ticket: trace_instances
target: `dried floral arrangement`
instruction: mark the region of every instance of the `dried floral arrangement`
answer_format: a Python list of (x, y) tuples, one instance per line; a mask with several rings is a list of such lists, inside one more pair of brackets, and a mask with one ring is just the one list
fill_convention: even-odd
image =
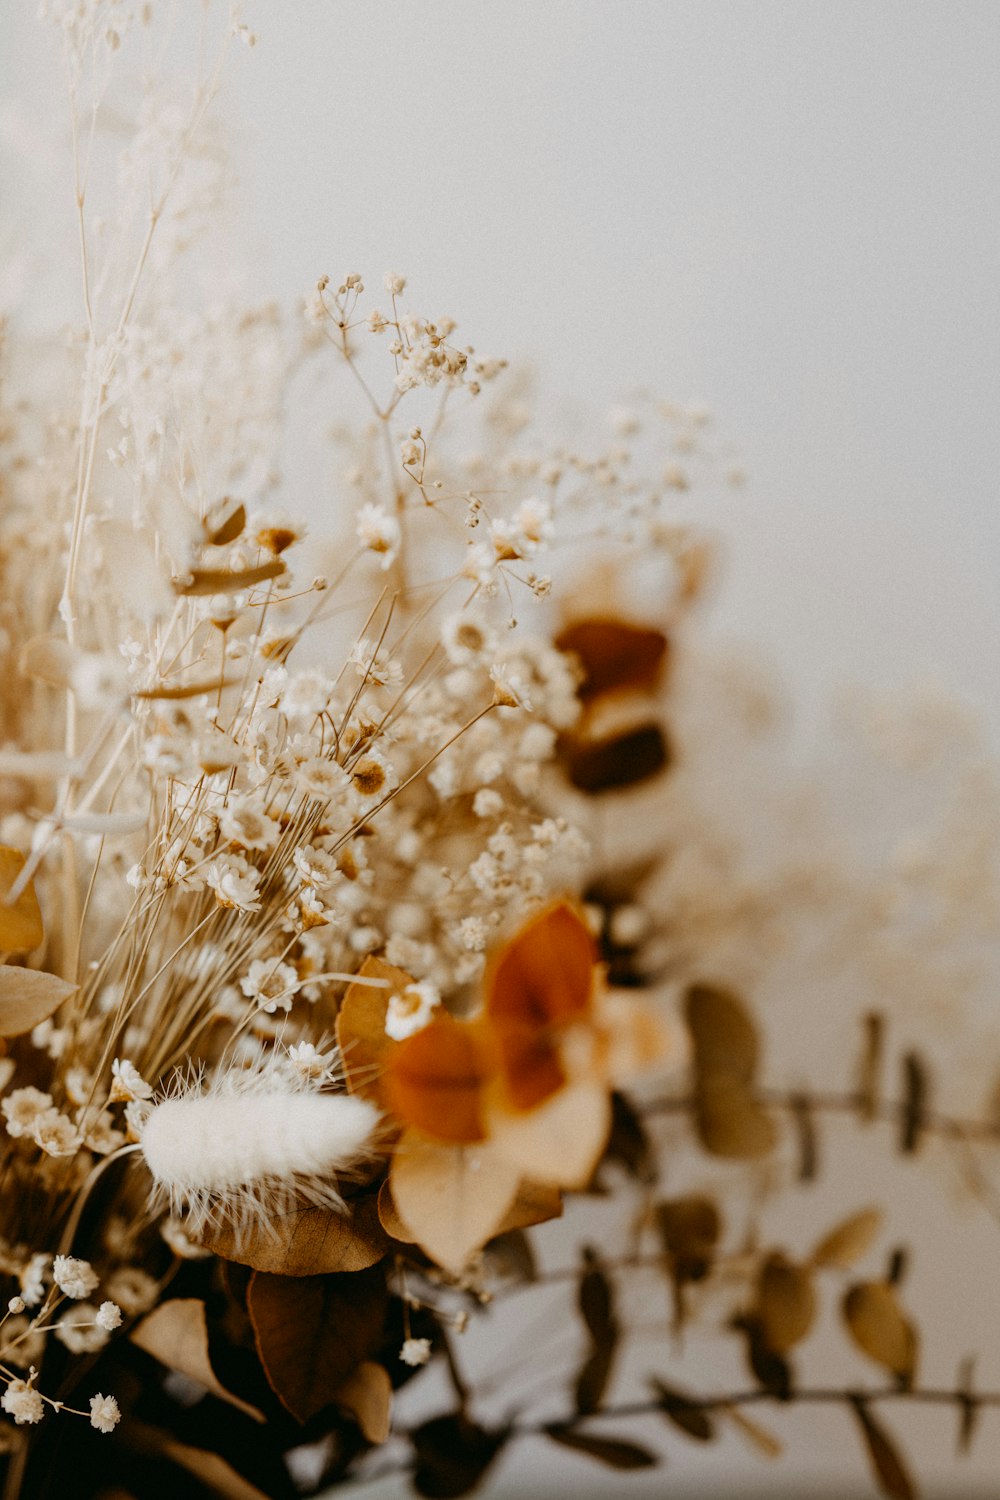
[[(674, 698), (712, 551), (685, 517), (686, 490), (714, 466), (702, 414), (660, 403), (619, 414), (616, 438), (592, 450), (536, 438), (519, 381), (460, 342), (453, 321), (413, 313), (404, 277), (390, 273), (372, 298), (359, 275), (321, 281), (293, 326), (272, 307), (193, 306), (184, 268), (211, 214), (225, 165), (208, 114), (228, 47), (255, 40), (238, 14), (205, 7), (201, 71), (174, 94), (161, 86), (171, 39), (154, 6), (49, 0), (43, 13), (61, 30), (69, 90), (80, 253), (81, 322), (60, 349), (7, 338), (2, 432), (0, 866), (3, 1205), (0, 1433), (7, 1500), (22, 1495), (293, 1497), (399, 1469), (428, 1497), (471, 1493), (505, 1449), (527, 1434), (613, 1471), (652, 1467), (661, 1454), (614, 1426), (640, 1413), (662, 1417), (665, 1439), (707, 1444), (726, 1423), (771, 1458), (782, 1445), (747, 1407), (817, 1401), (844, 1407), (883, 1494), (903, 1500), (917, 1489), (882, 1409), (895, 1401), (952, 1406), (964, 1444), (998, 1395), (975, 1388), (969, 1366), (949, 1388), (920, 1384), (918, 1322), (902, 1288), (905, 1254), (879, 1243), (882, 1215), (862, 1196), (802, 1247), (767, 1241), (756, 1208), (786, 1182), (816, 1178), (825, 1115), (891, 1122), (907, 1156), (929, 1136), (988, 1149), (999, 1129), (931, 1109), (927, 1063), (907, 1052), (899, 1094), (883, 1094), (885, 1018), (867, 1015), (857, 1076), (843, 1089), (766, 1087), (752, 1005), (717, 965), (719, 933), (766, 944), (769, 915), (691, 830)], [(464, 1331), (519, 1294), (556, 1281), (570, 1290), (584, 1342), (552, 1416), (513, 1390), (503, 1419), (488, 1418), (460, 1355)], [(279, 502), (278, 445), (290, 387), (338, 369), (354, 380), (365, 415), (336, 434), (345, 472), (319, 548)], [(665, 1339), (636, 1402), (613, 1396), (627, 1341), (620, 1303), (640, 1273), (660, 1289), (675, 1335), (708, 1323), (739, 1345), (746, 1374), (740, 1389), (705, 1390)], [(540, 1267), (528, 1230), (558, 1217), (574, 1194), (614, 1215), (613, 1250), (586, 1248), (572, 1267)], [(879, 1376), (821, 1388), (800, 1383), (794, 1361), (824, 1302), (839, 1305), (845, 1339)], [(91, 181), (95, 144), (135, 51), (146, 60), (137, 118), (111, 185)], [(721, 1187), (668, 1191), (664, 1163), (684, 1148), (733, 1168)], [(393, 1395), (440, 1372), (440, 1407), (414, 1422)], [(751, 1194), (750, 1215), (730, 1214), (729, 1192)]]

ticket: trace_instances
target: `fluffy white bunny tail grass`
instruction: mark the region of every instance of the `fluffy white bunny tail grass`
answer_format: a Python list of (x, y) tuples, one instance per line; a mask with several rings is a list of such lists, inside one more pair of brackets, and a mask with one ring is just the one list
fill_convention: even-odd
[(171, 1213), (182, 1215), (195, 1239), (213, 1224), (231, 1224), (237, 1236), (273, 1230), (273, 1219), (304, 1203), (342, 1209), (341, 1183), (372, 1151), (379, 1113), (370, 1103), (351, 1095), (329, 1092), (294, 1076), (280, 1061), (260, 1068), (232, 1068), (207, 1081), (196, 1076), (176, 1079), (169, 1093), (152, 1107), (141, 1129), (141, 1149), (154, 1183), (154, 1206), (169, 1206)]

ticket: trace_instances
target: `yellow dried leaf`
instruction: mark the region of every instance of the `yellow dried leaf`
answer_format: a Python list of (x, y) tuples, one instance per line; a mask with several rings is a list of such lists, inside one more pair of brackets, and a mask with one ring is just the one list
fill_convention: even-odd
[(140, 1322), (130, 1335), (132, 1342), (170, 1369), (179, 1372), (203, 1386), (213, 1395), (227, 1402), (259, 1422), (265, 1422), (264, 1415), (256, 1408), (230, 1392), (219, 1382), (211, 1366), (204, 1303), (194, 1297), (164, 1302)]
[(535, 1109), (520, 1111), (509, 1110), (496, 1096), (488, 1100), (485, 1115), (488, 1135), (498, 1154), (522, 1176), (537, 1182), (567, 1189), (578, 1189), (586, 1186), (606, 1145), (612, 1124), (612, 1108), (606, 1088), (598, 1081), (582, 1080), (565, 1087)]
[(0, 951), (19, 953), (30, 951), (41, 943), (44, 936), (43, 924), (33, 881), (29, 881), (13, 903), (5, 904), (8, 895), (22, 871), (25, 860), (19, 850), (0, 845)]
[(446, 1269), (457, 1274), (463, 1270), (472, 1255), (497, 1233), (517, 1196), (521, 1173), (504, 1159), (491, 1141), (471, 1145), (449, 1144), (431, 1140), (410, 1129), (403, 1133), (393, 1157), (389, 1178), (394, 1206), (408, 1232), (428, 1255)]
[(866, 1254), (880, 1230), (883, 1219), (882, 1213), (876, 1208), (867, 1208), (853, 1215), (829, 1231), (816, 1245), (810, 1258), (812, 1264), (818, 1267), (831, 1267), (847, 1269)]
[(916, 1371), (918, 1340), (916, 1331), (899, 1306), (894, 1288), (887, 1282), (867, 1282), (854, 1285), (845, 1294), (842, 1311), (849, 1330), (856, 1344), (874, 1360), (889, 1370), (905, 1383), (911, 1382)]
[(368, 1441), (374, 1444), (381, 1444), (388, 1438), (391, 1424), (392, 1391), (391, 1379), (386, 1369), (375, 1361), (365, 1360), (359, 1364), (335, 1394), (334, 1401), (352, 1415)]
[(55, 975), (12, 965), (3, 965), (0, 969), (0, 1036), (11, 1037), (25, 1034), (51, 1016), (78, 988)]
[(777, 1353), (784, 1353), (805, 1337), (811, 1329), (816, 1315), (817, 1301), (809, 1272), (786, 1259), (781, 1253), (769, 1255), (763, 1264), (758, 1281), (756, 1310), (763, 1337), (769, 1349)]
[(414, 984), (412, 976), (378, 958), (367, 956), (359, 971), (359, 978), (386, 980), (384, 987), (354, 982), (347, 988), (336, 1019), (336, 1038), (343, 1060), (348, 1089), (385, 1109), (386, 1103), (383, 1087), (383, 1077), (389, 1060), (398, 1045), (384, 1031), (389, 998)]

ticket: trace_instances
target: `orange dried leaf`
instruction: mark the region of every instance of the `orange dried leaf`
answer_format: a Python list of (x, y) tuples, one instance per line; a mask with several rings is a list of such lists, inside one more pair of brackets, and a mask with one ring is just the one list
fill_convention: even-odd
[(342, 1057), (349, 1090), (384, 1108), (383, 1077), (388, 1060), (398, 1045), (385, 1032), (386, 1013), (390, 996), (401, 992), (414, 982), (410, 975), (378, 958), (367, 957), (359, 970), (359, 977), (386, 980), (386, 987), (354, 982), (348, 987), (337, 1015), (336, 1038)]
[(29, 881), (12, 904), (6, 904), (7, 897), (22, 871), (25, 861), (20, 851), (6, 846), (0, 846), (0, 950), (19, 953), (30, 951), (41, 943), (44, 935), (43, 924), (33, 881)]
[(446, 1144), (409, 1129), (400, 1139), (390, 1167), (391, 1198), (406, 1229), (426, 1253), (442, 1267), (458, 1275), (474, 1253), (499, 1232), (517, 1196), (521, 1173), (501, 1156), (490, 1141), (478, 1145)]
[(601, 1082), (584, 1080), (565, 1087), (539, 1107), (526, 1111), (513, 1111), (496, 1098), (488, 1101), (486, 1115), (490, 1138), (502, 1158), (517, 1169), (520, 1175), (555, 1187), (578, 1189), (586, 1186), (603, 1152), (611, 1129), (612, 1111), (609, 1095)]
[(491, 1073), (490, 1061), (479, 1028), (443, 1012), (394, 1048), (386, 1067), (383, 1089), (388, 1108), (398, 1119), (437, 1140), (459, 1143), (469, 1143), (484, 1140), (481, 1106), (481, 1089)]

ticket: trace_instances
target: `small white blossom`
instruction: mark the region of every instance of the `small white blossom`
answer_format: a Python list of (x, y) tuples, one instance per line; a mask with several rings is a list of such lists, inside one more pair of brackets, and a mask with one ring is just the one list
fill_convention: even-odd
[(45, 1112), (52, 1107), (52, 1096), (30, 1085), (11, 1092), (0, 1104), (0, 1108), (6, 1120), (8, 1134), (16, 1138), (31, 1134), (35, 1121)]
[(75, 1299), (85, 1298), (98, 1286), (98, 1277), (88, 1261), (68, 1256), (57, 1255), (53, 1263), (53, 1277), (57, 1286), (69, 1297)]
[(412, 1367), (419, 1367), (427, 1364), (431, 1356), (431, 1344), (428, 1338), (408, 1338), (404, 1342), (400, 1351), (400, 1360), (405, 1364)]
[(391, 995), (386, 1011), (385, 1032), (392, 1040), (400, 1041), (420, 1030), (427, 1025), (435, 1009), (440, 1004), (440, 994), (434, 986), (426, 981), (409, 985), (399, 994)]
[(261, 902), (258, 896), (260, 877), (258, 871), (239, 855), (232, 855), (215, 860), (209, 865), (206, 876), (206, 883), (215, 893), (220, 906), (256, 914), (261, 908)]
[(363, 547), (381, 556), (383, 569), (387, 569), (394, 560), (402, 541), (400, 523), (382, 506), (370, 502), (361, 506), (357, 515), (356, 534)]
[(281, 833), (280, 824), (266, 814), (248, 798), (230, 800), (219, 816), (219, 828), (222, 838), (247, 850), (265, 851), (273, 847)]
[(270, 959), (258, 959), (251, 962), (247, 975), (240, 982), (241, 990), (247, 998), (254, 1001), (262, 1011), (272, 1014), (279, 1008), (289, 1012), (298, 984), (298, 973), (291, 964)]
[(17, 1378), (9, 1383), (0, 1400), (0, 1405), (14, 1420), (17, 1425), (34, 1424), (40, 1421), (44, 1414), (44, 1405), (41, 1395), (24, 1381)]
[(55, 1337), (74, 1354), (96, 1353), (107, 1343), (107, 1331), (99, 1323), (96, 1309), (90, 1303), (79, 1303), (62, 1314), (55, 1327)]
[(317, 1080), (328, 1076), (335, 1058), (334, 1051), (322, 1052), (312, 1043), (303, 1041), (295, 1044), (288, 1051), (289, 1059), (298, 1073), (309, 1080)]
[(95, 1429), (104, 1433), (112, 1432), (120, 1420), (121, 1414), (116, 1399), (112, 1396), (108, 1396), (98, 1393), (90, 1399), (91, 1425)]
[(64, 1114), (53, 1108), (44, 1112), (35, 1119), (30, 1135), (40, 1149), (50, 1156), (61, 1157), (74, 1155), (81, 1145), (81, 1138), (72, 1121)]
[(121, 1309), (113, 1302), (109, 1300), (102, 1303), (97, 1313), (96, 1318), (98, 1325), (106, 1331), (110, 1332), (121, 1326), (122, 1320)]
[(116, 1058), (112, 1064), (112, 1085), (109, 1097), (110, 1102), (129, 1102), (133, 1100), (147, 1100), (153, 1097), (153, 1089), (144, 1079), (130, 1060)]

